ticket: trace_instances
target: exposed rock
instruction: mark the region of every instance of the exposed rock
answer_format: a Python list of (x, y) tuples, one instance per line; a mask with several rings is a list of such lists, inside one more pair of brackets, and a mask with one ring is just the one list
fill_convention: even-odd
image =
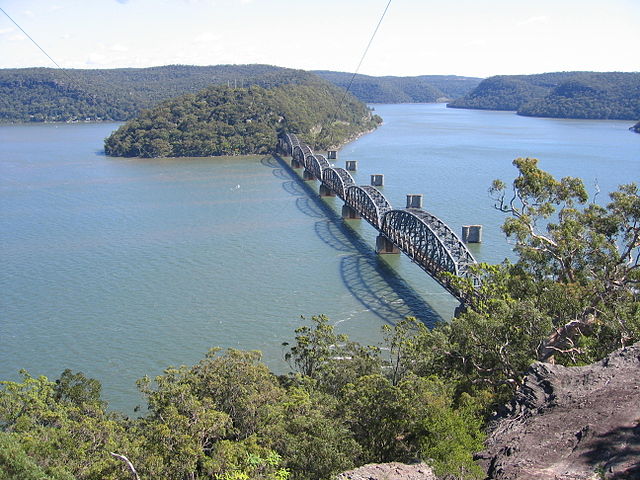
[(437, 480), (437, 478), (428, 465), (421, 463), (409, 465), (396, 462), (391, 463), (377, 464), (369, 464), (347, 472), (342, 473), (336, 477), (336, 480)]
[(504, 413), (492, 424), (485, 451), (477, 455), (488, 471), (488, 479), (505, 480), (543, 480), (640, 479), (640, 342), (632, 346), (614, 352), (600, 362), (585, 367), (566, 367), (536, 362), (531, 368), (522, 387)]

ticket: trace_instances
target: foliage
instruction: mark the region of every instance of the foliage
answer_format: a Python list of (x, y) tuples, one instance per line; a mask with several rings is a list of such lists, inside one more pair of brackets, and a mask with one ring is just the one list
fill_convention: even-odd
[[(3, 438), (12, 444), (13, 455), (9, 457), (9, 461), (17, 462), (31, 475), (39, 475), (41, 470), (46, 477), (41, 478), (114, 479), (121, 478), (121, 465), (108, 454), (117, 445), (124, 434), (123, 427), (116, 418), (105, 413), (102, 402), (70, 401), (64, 396), (58, 396), (60, 383), (50, 381), (45, 377), (35, 378), (22, 371), (23, 382), (0, 382), (0, 427), (3, 432), (12, 436)], [(84, 385), (94, 384), (81, 374), (72, 374)], [(78, 397), (91, 398), (86, 393)], [(17, 468), (15, 462), (12, 468)]]
[(513, 183), (511, 196), (507, 197), (506, 184), (496, 180), (490, 190), (496, 200), (496, 207), (509, 215), (503, 227), (506, 234), (515, 241), (515, 249), (519, 256), (516, 274), (517, 283), (512, 290), (514, 298), (533, 302), (537, 310), (551, 319), (555, 333), (548, 338), (538, 358), (546, 359), (555, 354), (568, 355), (571, 361), (589, 362), (600, 358), (615, 349), (640, 339), (638, 293), (640, 281), (640, 198), (636, 184), (623, 185), (610, 195), (611, 201), (605, 208), (593, 202), (587, 205), (588, 198), (581, 180), (569, 177), (557, 180), (537, 167), (537, 159), (515, 159), (514, 164), (520, 173)]
[(478, 87), (464, 97), (449, 103), (448, 107), (517, 111), (519, 115), (565, 118), (609, 119), (635, 120), (640, 117), (640, 73), (631, 73), (611, 72), (605, 73), (583, 72), (560, 72), (534, 75), (497, 76), (483, 80)]
[[(312, 316), (313, 327), (305, 325), (296, 329), (296, 343), (285, 354), (285, 360), (293, 364), (300, 374), (315, 380), (318, 388), (325, 392), (334, 393), (340, 390), (343, 386), (361, 376), (376, 372), (380, 370), (379, 348), (361, 345), (355, 342), (351, 342), (345, 334), (336, 334), (326, 315)], [(289, 346), (286, 342), (282, 346)]]
[(105, 153), (117, 156), (168, 157), (258, 154), (274, 152), (278, 133), (284, 130), (295, 133), (315, 148), (324, 148), (342, 143), (358, 134), (375, 128), (381, 120), (352, 96), (345, 97), (337, 88), (302, 71), (285, 76), (268, 76), (271, 87), (252, 86), (245, 88), (215, 86), (165, 102), (122, 126), (105, 141)]

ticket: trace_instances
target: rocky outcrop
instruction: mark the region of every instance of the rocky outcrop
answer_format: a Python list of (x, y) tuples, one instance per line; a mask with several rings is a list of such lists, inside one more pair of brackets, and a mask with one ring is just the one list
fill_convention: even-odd
[(488, 479), (503, 480), (535, 480), (640, 479), (640, 342), (630, 347), (616, 351), (598, 363), (582, 367), (564, 367), (539, 362), (532, 366), (523, 385), (505, 412), (491, 426), (485, 450), (477, 455), (488, 471)]
[(377, 464), (369, 464), (347, 472), (342, 473), (336, 477), (336, 480), (437, 480), (430, 467), (423, 463), (409, 465), (396, 462), (391, 463)]

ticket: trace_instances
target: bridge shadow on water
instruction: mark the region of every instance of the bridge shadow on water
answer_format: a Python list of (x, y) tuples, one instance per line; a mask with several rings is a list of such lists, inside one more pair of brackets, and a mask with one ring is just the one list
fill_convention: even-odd
[(273, 169), (273, 176), (283, 180), (282, 188), (289, 194), (296, 197), (296, 207), (304, 214), (320, 220), (315, 223), (316, 234), (326, 244), (343, 254), (340, 263), (340, 272), (342, 280), (349, 291), (365, 308), (387, 323), (394, 324), (408, 316), (415, 317), (430, 327), (442, 318), (425, 300), (420, 294), (392, 269), (356, 231), (348, 225), (336, 211), (319, 196), (312, 186), (297, 175), (282, 158), (276, 156), (262, 161), (263, 165)]

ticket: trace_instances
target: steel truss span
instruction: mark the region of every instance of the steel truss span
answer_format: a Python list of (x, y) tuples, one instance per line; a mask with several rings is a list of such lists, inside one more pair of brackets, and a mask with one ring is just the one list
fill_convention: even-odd
[(368, 222), (456, 298), (464, 303), (466, 294), (460, 291), (452, 280), (450, 275), (470, 280), (474, 288), (479, 286), (478, 279), (474, 276), (469, 267), (477, 263), (465, 245), (447, 224), (434, 215), (420, 208), (394, 209), (385, 197), (377, 188), (368, 185), (358, 186), (348, 171), (338, 167), (332, 167), (323, 155), (314, 154), (310, 147), (302, 142), (293, 134), (284, 134), (279, 137), (278, 142), (279, 151), (289, 156), (321, 182), (323, 186), (341, 199), (352, 209)]
[(346, 203), (368, 221), (371, 225), (380, 230), (382, 219), (385, 213), (392, 209), (390, 204), (381, 192), (374, 187), (365, 185), (366, 186), (352, 186), (348, 188), (347, 193)]

